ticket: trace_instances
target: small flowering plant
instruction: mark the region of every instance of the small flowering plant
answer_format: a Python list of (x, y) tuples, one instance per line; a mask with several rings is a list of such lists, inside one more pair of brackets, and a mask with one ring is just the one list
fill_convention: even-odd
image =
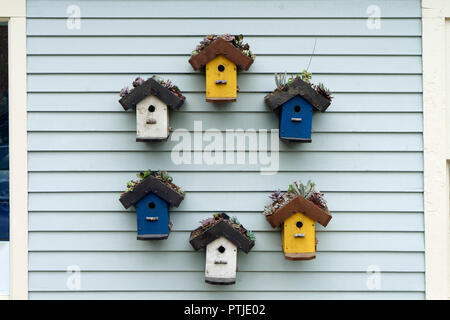
[[(173, 93), (179, 98), (185, 100), (185, 96), (183, 96), (178, 86), (174, 84), (173, 84), (171, 80), (165, 80), (155, 76), (151, 77), (158, 82), (161, 85), (169, 90)], [(120, 97), (124, 97), (131, 93), (133, 90), (143, 84), (146, 80), (145, 81), (142, 77), (138, 77), (133, 81), (131, 90), (128, 86), (126, 86), (120, 91)]]
[(191, 57), (199, 53), (207, 47), (213, 42), (219, 38), (231, 43), (244, 54), (254, 60), (256, 56), (252, 52), (248, 43), (243, 43), (244, 35), (232, 35), (228, 33), (227, 34), (219, 35), (212, 34), (205, 36), (201, 42), (196, 47), (191, 53)]
[(315, 183), (309, 180), (306, 184), (299, 182), (294, 182), (290, 184), (286, 192), (282, 192), (278, 190), (272, 193), (269, 197), (272, 201), (272, 203), (264, 207), (263, 215), (270, 216), (290, 201), (300, 195), (307, 200), (311, 201), (313, 203), (321, 209), (327, 210), (327, 203), (323, 195), (320, 191), (315, 188), (316, 187)]

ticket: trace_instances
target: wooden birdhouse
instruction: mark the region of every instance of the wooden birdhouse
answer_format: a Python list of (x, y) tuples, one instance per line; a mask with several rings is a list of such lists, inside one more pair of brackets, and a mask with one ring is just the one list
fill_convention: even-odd
[(210, 44), (191, 57), (189, 62), (195, 71), (205, 67), (206, 77), (206, 102), (232, 102), (236, 101), (237, 93), (237, 74), (238, 68), (247, 71), (253, 62), (253, 59), (245, 54), (239, 49), (233, 45), (232, 41), (227, 41), (219, 37), (211, 42)]
[(327, 209), (322, 209), (312, 202), (299, 195), (298, 195), (284, 205), (266, 218), (270, 225), (274, 228), (282, 225), (282, 247), (286, 259), (291, 260), (307, 260), (314, 259), (316, 254), (316, 248), (315, 221), (326, 227), (332, 217)]
[(202, 222), (202, 226), (192, 232), (190, 238), (190, 243), (196, 251), (206, 247), (205, 282), (212, 284), (233, 284), (236, 282), (237, 260), (237, 250), (240, 249), (246, 253), (250, 251), (255, 243), (253, 233), (231, 219), (224, 213), (214, 215), (214, 218), (207, 219)]
[(280, 139), (303, 142), (311, 142), (312, 122), (312, 118), (313, 110), (316, 109), (323, 112), (327, 109), (331, 102), (327, 97), (319, 93), (321, 89), (316, 90), (309, 84), (305, 82), (299, 77), (297, 79), (265, 96), (265, 101), (273, 111), (278, 111), (280, 115), (279, 126), (279, 135)]
[[(136, 85), (137, 80), (132, 84), (137, 86), (128, 92), (125, 92), (119, 101), (125, 110), (132, 109), (136, 109), (136, 128), (137, 132), (136, 141), (140, 142), (144, 142), (156, 140), (163, 140), (168, 138), (170, 132), (169, 125), (169, 109), (174, 110), (179, 110), (185, 99), (178, 90), (174, 90), (173, 88), (179, 89), (175, 86), (173, 86), (168, 82), (161, 82), (151, 78), (141, 84)], [(167, 83), (169, 83), (169, 86), (163, 86)]]
[(172, 206), (178, 207), (181, 202), (184, 198), (184, 193), (180, 193), (176, 186), (171, 183), (166, 183), (160, 180), (158, 175), (149, 175), (138, 183), (130, 190), (122, 194), (119, 200), (126, 209), (134, 205), (136, 207), (137, 221), (137, 240), (167, 239), (171, 228), (169, 212), (169, 207)]

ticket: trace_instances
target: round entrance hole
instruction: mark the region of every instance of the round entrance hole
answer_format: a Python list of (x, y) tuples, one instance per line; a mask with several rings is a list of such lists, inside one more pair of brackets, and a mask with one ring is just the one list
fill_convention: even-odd
[(225, 66), (221, 65), (219, 65), (218, 68), (219, 71), (222, 72), (225, 70)]
[(154, 202), (150, 202), (149, 201), (148, 206), (150, 209), (154, 209), (155, 207), (155, 203)]
[(220, 253), (224, 253), (225, 251), (225, 247), (221, 246), (218, 248), (218, 250)]
[(297, 227), (300, 228), (304, 225), (303, 224), (301, 221), (298, 221), (296, 224)]
[(156, 108), (154, 107), (156, 106), (150, 105), (148, 109), (149, 112), (154, 112)]
[(300, 112), (301, 109), (300, 106), (299, 107), (298, 105), (294, 107), (294, 111), (297, 113)]

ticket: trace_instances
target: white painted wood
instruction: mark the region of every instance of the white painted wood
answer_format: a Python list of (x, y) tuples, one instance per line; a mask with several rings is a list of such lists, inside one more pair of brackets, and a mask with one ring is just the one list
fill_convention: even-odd
[(4, 296), (9, 295), (9, 278), (10, 274), (9, 269), (9, 261), (10, 263), (9, 254), (10, 254), (9, 249), (9, 242), (5, 241), (1, 241), (3, 242), (0, 242), (0, 296)]
[(169, 114), (167, 105), (158, 98), (154, 96), (148, 96), (138, 103), (136, 108), (137, 134), (137, 139), (150, 140), (155, 140), (166, 139), (169, 134), (168, 122), (169, 120)]
[[(10, 260), (10, 299), (28, 299), (28, 183), (27, 166), (28, 162), (27, 145), (27, 77), (26, 36), (27, 24), (25, 15), (26, 11), (24, 0), (9, 2), (6, 8), (15, 6), (15, 11), (11, 15), (8, 23), (9, 53), (9, 140), (10, 148), (9, 152), (10, 184), (10, 241), (11, 245)], [(0, 11), (4, 12), (3, 0)]]
[(237, 248), (234, 244), (224, 237), (220, 237), (207, 245), (206, 250), (205, 280), (210, 283), (229, 284), (235, 283), (236, 278), (237, 258)]
[(449, 251), (449, 224), (447, 150), (446, 96), (448, 92), (446, 86), (446, 75), (450, 66), (446, 49), (446, 41), (450, 41), (445, 32), (450, 32), (450, 28), (444, 13), (450, 11), (450, 3), (446, 0), (423, 0), (422, 4), (423, 26), (423, 106), (424, 148), (424, 219), (425, 223), (426, 299), (448, 299), (450, 291), (449, 284), (449, 262), (450, 258)]

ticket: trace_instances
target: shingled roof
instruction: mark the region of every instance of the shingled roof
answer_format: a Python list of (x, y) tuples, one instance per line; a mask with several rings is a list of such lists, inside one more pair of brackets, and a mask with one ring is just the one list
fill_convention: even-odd
[(213, 60), (216, 56), (222, 55), (244, 70), (248, 70), (252, 63), (253, 63), (253, 59), (249, 57), (243, 53), (231, 43), (221, 38), (215, 40), (204, 49), (190, 58), (189, 62), (194, 69), (194, 70), (198, 70), (206, 65), (209, 61)]
[(283, 88), (265, 96), (264, 100), (269, 106), (273, 111), (278, 108), (288, 101), (296, 96), (300, 96), (306, 100), (314, 107), (319, 111), (323, 112), (327, 109), (331, 102), (323, 96), (315, 91), (310, 85), (299, 78), (297, 79), (283, 87)]
[(302, 213), (308, 217), (326, 227), (329, 222), (332, 218), (331, 214), (328, 211), (328, 209), (322, 209), (320, 208), (312, 202), (299, 195), (277, 210), (272, 214), (266, 217), (267, 220), (273, 228), (274, 228), (280, 225), (287, 219), (294, 214), (298, 212)]
[(174, 190), (158, 179), (150, 175), (149, 175), (138, 184), (134, 187), (134, 189), (123, 194), (119, 199), (123, 206), (127, 209), (136, 203), (150, 193), (157, 195), (171, 205), (178, 207), (181, 202), (184, 198), (184, 196)]
[(128, 94), (120, 99), (119, 102), (125, 110), (131, 109), (135, 109), (137, 104), (141, 101), (148, 96), (152, 95), (157, 97), (173, 110), (178, 110), (184, 102), (184, 99), (179, 98), (178, 96), (152, 78), (150, 78), (142, 84), (135, 88)]
[(223, 236), (235, 245), (246, 253), (247, 253), (251, 250), (255, 243), (255, 242), (247, 237), (225, 220), (221, 220), (209, 228), (193, 238), (193, 234), (199, 229), (192, 231), (191, 236), (190, 243), (196, 251), (205, 247), (211, 242)]

